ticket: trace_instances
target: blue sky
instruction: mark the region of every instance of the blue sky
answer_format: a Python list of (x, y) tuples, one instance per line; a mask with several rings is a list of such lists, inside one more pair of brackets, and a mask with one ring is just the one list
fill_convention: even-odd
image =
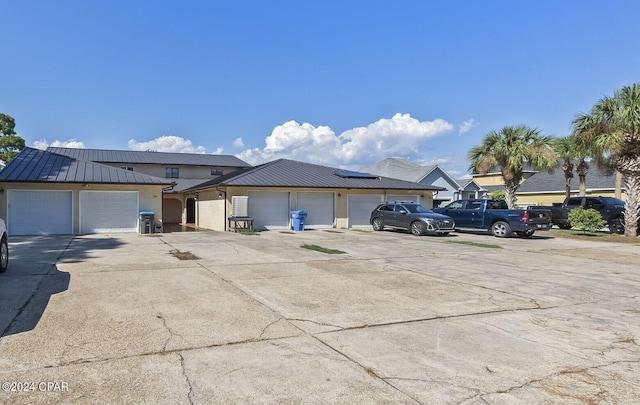
[(439, 164), (457, 178), (467, 173), (466, 153), (489, 131), (523, 123), (549, 135), (566, 136), (575, 113), (587, 111), (597, 100), (623, 86), (640, 80), (640, 1), (543, 0), (535, 1), (362, 1), (152, 1), (3, 1), (0, 28), (3, 58), (0, 67), (0, 111), (15, 117), (17, 133), (31, 146), (55, 145), (94, 148), (197, 152), (234, 154), (253, 164), (283, 157), (352, 169), (367, 166), (387, 157), (404, 157), (422, 164)]

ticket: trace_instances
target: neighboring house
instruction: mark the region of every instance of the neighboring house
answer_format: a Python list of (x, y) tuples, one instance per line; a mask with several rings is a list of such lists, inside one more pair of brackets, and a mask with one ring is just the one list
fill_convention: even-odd
[(113, 232), (138, 232), (139, 211), (152, 211), (158, 214), (154, 219), (154, 225), (162, 225), (162, 192), (172, 185), (172, 179), (164, 179), (32, 148), (25, 148), (0, 171), (0, 217), (6, 218), (9, 235), (78, 234)]
[(436, 207), (447, 203), (454, 200), (465, 198), (479, 198), (481, 193), (485, 191), (474, 179), (468, 179), (456, 180), (443, 169), (437, 165), (430, 165), (422, 166), (405, 159), (395, 158), (389, 158), (379, 162), (372, 166), (362, 168), (361, 171), (397, 179), (431, 185), (444, 188), (445, 190), (435, 193), (433, 199), (433, 206)]
[(183, 192), (187, 189), (210, 180), (250, 166), (249, 164), (234, 156), (228, 155), (197, 154), (139, 151), (105, 150), (50, 147), (47, 151), (81, 160), (104, 164), (136, 173), (141, 173), (165, 179), (175, 185), (163, 193), (162, 224), (187, 224), (196, 222), (196, 206), (195, 195)]
[[(565, 191), (566, 187), (563, 169), (559, 168), (551, 172), (538, 172), (526, 179), (520, 186), (516, 192), (517, 200), (517, 205), (551, 205), (554, 203), (562, 203), (565, 198)], [(615, 194), (615, 174), (608, 174), (601, 171), (596, 167), (592, 167), (589, 171), (586, 177), (587, 195), (598, 196), (609, 196), (613, 197)], [(575, 174), (571, 181), (571, 195), (575, 196), (579, 194), (579, 177)], [(626, 194), (623, 192), (623, 199)]]
[(187, 190), (197, 195), (198, 211), (198, 226), (215, 230), (223, 230), (227, 228), (226, 218), (230, 216), (248, 216), (254, 219), (254, 227), (260, 229), (287, 229), (291, 226), (290, 217), (291, 210), (308, 210), (304, 228), (348, 228), (368, 226), (370, 213), (381, 202), (395, 200), (419, 202), (431, 207), (434, 192), (443, 192), (443, 188), (436, 186), (378, 176), (374, 174), (346, 171), (340, 169), (285, 159), (280, 159), (223, 176)]
[(7, 218), (9, 232), (14, 235), (137, 232), (140, 211), (154, 211), (153, 229), (175, 222), (194, 223), (197, 227), (221, 231), (228, 228), (227, 217), (234, 215), (253, 217), (255, 227), (261, 229), (286, 229), (290, 227), (290, 211), (298, 209), (307, 209), (306, 228), (369, 226), (369, 215), (376, 205), (387, 200), (416, 201), (431, 207), (434, 194), (445, 190), (440, 187), (282, 159), (254, 167), (232, 156), (59, 148), (50, 148), (46, 151), (26, 148), (0, 172), (0, 216)]

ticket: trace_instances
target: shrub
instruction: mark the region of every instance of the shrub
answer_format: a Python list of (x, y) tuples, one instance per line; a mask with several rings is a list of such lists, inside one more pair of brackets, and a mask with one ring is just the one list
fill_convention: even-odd
[(586, 210), (581, 206), (570, 211), (568, 215), (569, 221), (574, 228), (581, 229), (586, 233), (586, 231), (593, 232), (607, 226), (607, 222), (602, 217), (600, 213), (596, 210), (591, 208)]

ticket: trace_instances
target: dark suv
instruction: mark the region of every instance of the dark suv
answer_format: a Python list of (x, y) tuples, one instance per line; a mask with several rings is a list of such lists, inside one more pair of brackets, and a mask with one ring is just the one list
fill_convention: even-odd
[(372, 211), (370, 218), (370, 223), (375, 231), (381, 231), (386, 227), (406, 229), (415, 235), (431, 234), (446, 235), (455, 229), (455, 221), (450, 217), (446, 215), (436, 213), (420, 204), (414, 203), (386, 203), (381, 204)]

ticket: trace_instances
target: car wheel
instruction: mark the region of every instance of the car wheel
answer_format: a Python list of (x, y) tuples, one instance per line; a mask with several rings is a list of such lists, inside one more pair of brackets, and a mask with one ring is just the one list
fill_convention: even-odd
[(621, 218), (615, 218), (610, 221), (608, 226), (611, 233), (623, 234), (624, 232), (624, 226), (623, 222)]
[(418, 236), (422, 235), (424, 232), (425, 228), (423, 223), (419, 221), (415, 221), (411, 223), (410, 228), (412, 234)]
[(534, 230), (528, 230), (526, 231), (520, 231), (516, 232), (518, 236), (525, 238), (527, 238), (533, 236), (535, 232)]
[(7, 239), (3, 238), (0, 244), (0, 273), (4, 273), (7, 269), (8, 267), (9, 255)]
[(511, 233), (511, 229), (508, 223), (503, 221), (498, 221), (492, 225), (491, 230), (492, 234), (496, 237), (508, 237)]
[(382, 231), (384, 228), (383, 221), (379, 218), (375, 218), (372, 222), (373, 230), (376, 231)]
[(572, 225), (570, 224), (562, 224), (557, 226), (561, 229), (571, 229), (572, 227)]

